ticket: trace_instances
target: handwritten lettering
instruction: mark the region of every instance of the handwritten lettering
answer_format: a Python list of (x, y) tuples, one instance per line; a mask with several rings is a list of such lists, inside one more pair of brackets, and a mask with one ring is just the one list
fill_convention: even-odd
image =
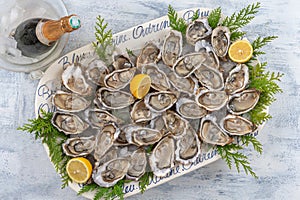
[(149, 23), (148, 26), (138, 26), (133, 29), (132, 35), (134, 39), (137, 39), (141, 37), (144, 37), (152, 33), (153, 32), (157, 32), (167, 28), (170, 27), (169, 22), (168, 20), (164, 20), (159, 23), (155, 24), (153, 24)]
[(126, 193), (124, 194), (132, 192), (136, 189), (135, 185), (131, 184), (130, 185), (126, 185), (123, 190), (123, 193)]
[(38, 92), (37, 92), (39, 96), (41, 96), (43, 99), (48, 100), (48, 98), (50, 98), (52, 94), (52, 92), (46, 84), (41, 85), (38, 89)]
[(189, 10), (183, 14), (183, 19), (188, 22), (189, 21), (191, 21), (193, 16), (195, 13), (196, 12), (198, 12), (199, 17), (205, 17), (209, 15), (209, 11), (207, 10), (201, 11), (199, 8), (198, 10), (194, 11), (196, 10)]
[(73, 64), (74, 63), (80, 63), (80, 61), (81, 61), (88, 58), (93, 56), (94, 54), (94, 52), (86, 52), (79, 54), (73, 53), (70, 57), (68, 56), (63, 56), (58, 62), (58, 64), (62, 64), (63, 69), (64, 69), (69, 65)]
[(118, 35), (114, 37), (116, 38), (113, 38), (112, 43), (117, 46), (118, 45), (122, 43), (127, 42), (129, 39), (126, 34), (122, 34), (124, 35)]

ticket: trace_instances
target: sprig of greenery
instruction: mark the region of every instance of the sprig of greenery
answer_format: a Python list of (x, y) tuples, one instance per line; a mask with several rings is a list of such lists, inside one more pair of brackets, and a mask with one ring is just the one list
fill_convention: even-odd
[(261, 49), (261, 48), (271, 42), (275, 39), (279, 37), (275, 36), (268, 36), (263, 38), (259, 36), (258, 38), (253, 41), (251, 45), (252, 45), (253, 49), (253, 56), (256, 57), (260, 55), (265, 54), (265, 52), (259, 50)]
[(217, 146), (217, 150), (222, 159), (226, 162), (229, 168), (232, 169), (232, 165), (234, 164), (235, 165), (238, 172), (240, 172), (240, 166), (242, 166), (244, 170), (247, 175), (249, 174), (256, 178), (258, 178), (257, 176), (251, 167), (249, 162), (247, 156), (237, 151), (244, 149), (243, 148), (243, 147), (237, 144), (232, 143), (224, 146)]
[(139, 187), (141, 191), (141, 193), (144, 193), (149, 184), (150, 180), (153, 179), (153, 172), (151, 171), (147, 171), (149, 172), (145, 172), (145, 173), (139, 180)]
[(49, 149), (49, 156), (51, 161), (54, 165), (55, 169), (60, 175), (62, 179), (62, 188), (68, 187), (68, 182), (71, 180), (68, 175), (66, 171), (66, 165), (70, 158), (64, 155), (62, 147), (62, 143), (67, 139), (67, 136), (63, 133), (59, 131), (52, 125), (51, 120), (54, 113), (47, 113), (42, 110), (42, 116), (37, 117), (39, 118), (27, 120), (30, 122), (17, 129), (23, 131), (34, 134), (35, 139), (41, 139), (43, 143), (47, 145)]
[(208, 22), (212, 29), (216, 28), (218, 25), (221, 18), (221, 7), (219, 7), (211, 11), (208, 17)]
[(241, 136), (240, 137), (242, 144), (246, 146), (247, 148), (251, 143), (253, 147), (255, 151), (256, 151), (260, 154), (262, 154), (263, 150), (262, 145), (257, 139), (257, 138), (250, 134), (245, 135)]
[(92, 43), (95, 48), (98, 55), (100, 59), (104, 60), (102, 61), (107, 61), (108, 47), (111, 47), (112, 45), (112, 30), (107, 30), (108, 23), (105, 23), (103, 18), (99, 15), (97, 18), (97, 20), (95, 28), (95, 35), (97, 42), (94, 42)]
[(170, 27), (174, 30), (176, 30), (182, 33), (183, 34), (185, 34), (186, 33), (187, 25), (184, 19), (183, 18), (179, 18), (177, 13), (171, 5), (169, 5), (168, 8), (168, 15), (167, 13), (170, 23)]
[(194, 13), (192, 17), (192, 21), (193, 21), (197, 20), (200, 16), (200, 11), (198, 8)]

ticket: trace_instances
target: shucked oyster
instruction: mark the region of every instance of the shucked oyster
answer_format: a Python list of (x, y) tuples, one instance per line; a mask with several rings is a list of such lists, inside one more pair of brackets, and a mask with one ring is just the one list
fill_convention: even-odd
[(172, 136), (175, 138), (179, 138), (183, 136), (186, 132), (187, 127), (188, 125), (188, 121), (181, 117), (175, 112), (170, 110), (169, 110), (164, 113), (163, 114), (163, 119), (165, 123), (165, 125), (168, 131), (171, 132)]
[(80, 95), (87, 96), (91, 95), (93, 90), (92, 86), (89, 85), (86, 80), (83, 74), (83, 72), (81, 66), (78, 64), (74, 64), (70, 65), (63, 71), (62, 76), (62, 81), (65, 87), (71, 91)]
[(52, 101), (53, 105), (55, 105), (57, 109), (61, 111), (72, 112), (78, 112), (86, 109), (90, 104), (91, 103), (84, 98), (74, 93), (69, 93), (61, 91), (57, 91), (53, 96)]
[(107, 111), (106, 111), (99, 109), (92, 109), (87, 112), (88, 117), (88, 121), (95, 127), (102, 128), (104, 125), (109, 123), (112, 122), (119, 124), (122, 123), (122, 120), (113, 115)]
[(154, 43), (150, 42), (145, 45), (145, 46), (141, 51), (141, 52), (137, 59), (137, 68), (140, 68), (141, 66), (141, 65), (153, 63), (157, 63), (160, 59), (160, 50)]
[(117, 158), (107, 162), (95, 169), (92, 176), (95, 183), (102, 187), (110, 187), (114, 185), (120, 180), (124, 178), (124, 177), (127, 173), (130, 166), (130, 162), (128, 158)]
[(133, 122), (137, 123), (149, 121), (157, 116), (155, 113), (151, 112), (149, 108), (147, 107), (146, 106), (144, 101), (143, 100), (139, 100), (141, 101), (138, 101), (134, 104), (130, 113), (131, 117), (131, 118), (133, 121)]
[(101, 60), (97, 59), (94, 59), (89, 63), (87, 68), (86, 71), (86, 75), (90, 81), (91, 81), (97, 85), (102, 86), (104, 86), (104, 80), (105, 76), (109, 73), (109, 70), (105, 63)]
[(203, 39), (207, 37), (212, 33), (212, 29), (209, 25), (207, 18), (200, 18), (202, 19), (198, 19), (189, 24), (186, 30), (186, 37), (188, 42), (193, 45), (199, 40)]
[(225, 57), (227, 53), (230, 43), (230, 32), (229, 28), (222, 26), (218, 26), (212, 31), (211, 40), (212, 46), (215, 53), (220, 57)]
[(206, 65), (202, 65), (194, 71), (194, 74), (202, 85), (207, 88), (211, 90), (221, 90), (224, 86), (224, 81), (222, 73), (220, 71), (210, 67), (204, 66)]
[(145, 104), (151, 111), (159, 113), (163, 112), (172, 107), (173, 105), (177, 100), (177, 98), (175, 94), (171, 92), (163, 91), (162, 92), (150, 93), (148, 93), (144, 99), (145, 103)]
[(255, 107), (259, 100), (260, 93), (258, 90), (254, 89), (247, 89), (249, 90), (244, 90), (243, 92), (232, 95), (227, 106), (229, 112), (236, 115), (240, 115), (245, 113), (249, 111)]
[(74, 157), (85, 156), (89, 154), (94, 150), (95, 144), (95, 137), (93, 136), (89, 136), (91, 137), (83, 137), (69, 138), (64, 142), (62, 146), (64, 153), (68, 156)]
[(170, 88), (170, 84), (168, 79), (165, 73), (162, 71), (158, 69), (157, 65), (152, 63), (153, 64), (147, 64), (142, 66), (142, 72), (143, 74), (147, 74), (150, 76), (151, 80), (151, 87), (156, 90), (161, 91), (165, 91), (169, 89)]
[(240, 116), (232, 115), (229, 114), (220, 122), (221, 126), (223, 129), (224, 130), (231, 135), (243, 135), (248, 134), (254, 131), (255, 131), (256, 127), (252, 122)]
[(118, 56), (114, 56), (114, 60), (113, 65), (115, 70), (123, 69), (127, 68), (130, 68), (134, 66), (130, 60), (130, 59), (126, 57), (123, 55), (116, 55)]
[(124, 108), (134, 103), (134, 97), (129, 93), (123, 91), (117, 90), (113, 90), (106, 88), (101, 88), (97, 91), (96, 96), (96, 97), (102, 105), (103, 106), (106, 108), (113, 109), (119, 109)]
[(134, 75), (136, 71), (136, 68), (126, 68), (124, 69), (116, 70), (109, 74), (105, 76), (104, 83), (105, 86), (112, 89), (120, 89), (126, 87), (130, 82)]
[(174, 72), (172, 72), (168, 74), (168, 77), (171, 83), (175, 88), (181, 92), (182, 92), (186, 93), (190, 95), (195, 93), (198, 88), (198, 81), (193, 77), (181, 78), (177, 76)]
[(230, 71), (229, 75), (226, 80), (225, 84), (225, 88), (226, 93), (231, 94), (233, 94), (242, 91), (247, 85), (249, 81), (249, 74), (248, 67), (244, 64), (238, 64), (235, 68)]
[(173, 138), (169, 136), (168, 136), (164, 138), (156, 145), (149, 158), (149, 163), (152, 170), (155, 176), (161, 177), (166, 176), (168, 172), (170, 172), (171, 169), (174, 165), (174, 157), (175, 147), (175, 143)]
[(214, 52), (210, 43), (209, 43), (205, 40), (200, 40), (196, 42), (195, 47), (195, 51), (198, 52), (202, 53), (204, 54), (206, 58), (201, 64), (214, 69), (219, 70), (219, 60), (217, 56)]
[(137, 150), (132, 153), (130, 161), (130, 166), (126, 175), (126, 178), (135, 180), (137, 181), (145, 173), (147, 164), (147, 157), (144, 148), (138, 148)]
[(194, 101), (190, 99), (186, 98), (181, 98), (177, 101), (176, 106), (176, 110), (182, 117), (190, 119), (197, 119), (201, 118), (207, 114), (208, 113), (207, 111), (204, 107), (200, 106)]
[(170, 31), (168, 35), (166, 37), (163, 44), (162, 51), (162, 59), (165, 64), (169, 66), (173, 66), (177, 59), (180, 55), (182, 51), (182, 35), (180, 32), (176, 31)]
[(228, 95), (223, 91), (218, 91), (202, 90), (196, 97), (196, 102), (201, 106), (210, 111), (213, 111), (218, 110), (225, 106), (228, 101)]
[(223, 146), (232, 142), (233, 140), (233, 139), (223, 132), (216, 122), (216, 118), (211, 116), (207, 116), (203, 118), (202, 118), (200, 127), (199, 132), (198, 134), (202, 141), (203, 141), (210, 144), (219, 145)]
[(149, 145), (154, 144), (159, 141), (162, 137), (162, 132), (158, 130), (153, 129), (144, 127), (136, 126), (132, 124), (131, 124), (122, 129), (126, 135), (126, 139), (129, 143), (134, 144), (138, 146), (145, 146)]
[(68, 135), (69, 134), (77, 134), (81, 133), (89, 127), (89, 125), (81, 120), (78, 116), (74, 114), (68, 113), (55, 112), (53, 115), (52, 119), (52, 123), (58, 130), (63, 132)]

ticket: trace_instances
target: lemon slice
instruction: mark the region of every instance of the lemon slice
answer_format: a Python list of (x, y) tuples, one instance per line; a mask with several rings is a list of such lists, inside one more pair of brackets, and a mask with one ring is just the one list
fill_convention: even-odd
[(139, 74), (135, 76), (134, 76), (130, 83), (130, 90), (133, 96), (139, 99), (141, 99), (149, 92), (151, 84), (151, 79), (149, 75), (145, 74)]
[(249, 41), (243, 40), (239, 40), (235, 42), (229, 47), (228, 53), (231, 60), (238, 63), (244, 63), (248, 61), (249, 61), (253, 54), (253, 50), (252, 46)]
[(90, 161), (83, 157), (76, 157), (78, 158), (73, 158), (68, 161), (66, 168), (66, 170), (69, 176), (74, 182), (79, 183), (84, 183), (88, 181), (92, 173), (92, 166), (90, 162)]

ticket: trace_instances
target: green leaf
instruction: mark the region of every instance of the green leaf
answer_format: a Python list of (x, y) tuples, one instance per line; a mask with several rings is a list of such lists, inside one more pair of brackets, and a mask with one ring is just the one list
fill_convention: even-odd
[(168, 15), (167, 13), (170, 23), (170, 27), (174, 30), (176, 30), (182, 33), (183, 34), (185, 34), (186, 33), (187, 25), (184, 19), (183, 18), (179, 18), (177, 13), (171, 5), (169, 5), (168, 8)]
[(247, 148), (250, 144), (251, 143), (254, 149), (255, 150), (260, 154), (262, 154), (263, 150), (262, 145), (257, 139), (257, 138), (252, 135), (249, 134), (247, 135), (240, 136), (240, 138), (244, 146), (245, 145)]
[(232, 41), (234, 41), (242, 38), (246, 33), (246, 32), (237, 31), (232, 33), (231, 32), (230, 39)]
[(255, 56), (255, 57), (259, 55), (265, 54), (265, 52), (259, 51), (259, 49), (271, 42), (275, 39), (279, 37), (275, 36), (268, 36), (263, 38), (259, 36), (259, 37), (252, 42), (253, 52), (253, 56)]
[(149, 171), (145, 173), (139, 180), (139, 187), (141, 191), (141, 193), (144, 193), (146, 189), (149, 184), (150, 180), (153, 179), (153, 172)]
[(209, 24), (212, 28), (213, 29), (217, 27), (219, 23), (221, 16), (221, 7), (219, 7), (211, 11), (208, 17), (208, 22)]
[(193, 21), (197, 20), (200, 16), (200, 11), (198, 8), (194, 13), (192, 17), (192, 21)]

